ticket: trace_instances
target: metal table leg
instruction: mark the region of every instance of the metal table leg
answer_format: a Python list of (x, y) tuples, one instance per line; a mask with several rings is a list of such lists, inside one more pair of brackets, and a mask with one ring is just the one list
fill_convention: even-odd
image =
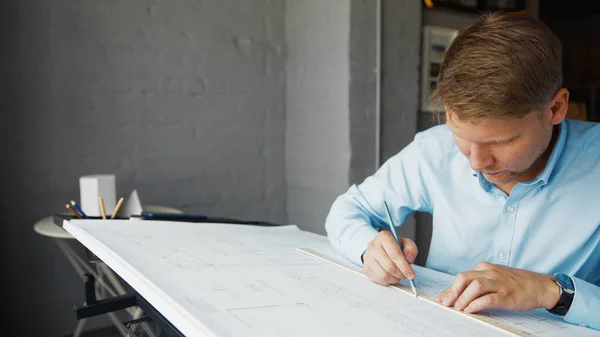
[[(111, 270), (102, 262), (96, 262), (96, 271), (65, 242), (61, 239), (55, 239), (60, 249), (76, 272), (83, 281), (85, 281), (85, 274), (88, 273), (94, 276), (97, 281), (96, 286), (96, 292), (100, 299), (106, 298), (106, 292), (112, 296), (125, 295), (125, 290)], [(123, 336), (128, 336), (128, 331), (118, 318), (114, 313), (108, 313), (108, 317)], [(87, 319), (81, 319), (78, 322), (74, 332), (74, 337), (79, 337)], [(133, 318), (140, 318), (142, 310), (138, 308), (128, 308), (127, 311)], [(110, 286), (104, 279), (105, 276)]]

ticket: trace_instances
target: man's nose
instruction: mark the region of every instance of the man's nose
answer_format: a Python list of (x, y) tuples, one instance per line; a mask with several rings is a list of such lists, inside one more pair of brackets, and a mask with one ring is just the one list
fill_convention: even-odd
[(490, 152), (483, 146), (476, 144), (471, 144), (470, 150), (469, 161), (471, 166), (473, 170), (477, 171), (481, 171), (481, 170), (494, 164), (494, 159)]

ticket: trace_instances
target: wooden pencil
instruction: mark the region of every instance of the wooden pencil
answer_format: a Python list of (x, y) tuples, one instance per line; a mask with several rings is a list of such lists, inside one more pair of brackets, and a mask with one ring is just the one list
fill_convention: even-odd
[(70, 204), (66, 204), (66, 208), (74, 214), (78, 219), (82, 219), (83, 218)]
[(123, 202), (124, 198), (122, 197), (121, 197), (118, 202), (111, 216), (111, 219), (114, 219), (117, 215)]
[(101, 209), (102, 217), (103, 220), (105, 220), (107, 219), (106, 215), (105, 208), (104, 204), (103, 199), (102, 197), (99, 197), (99, 201)]

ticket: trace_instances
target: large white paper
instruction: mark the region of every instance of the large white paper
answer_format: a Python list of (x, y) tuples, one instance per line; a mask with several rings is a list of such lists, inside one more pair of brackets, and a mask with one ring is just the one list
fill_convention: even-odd
[[(298, 252), (297, 247), (305, 247), (327, 255), (341, 263), (345, 263), (330, 247), (325, 237), (300, 230), (296, 226), (262, 227), (222, 224), (177, 223), (160, 221), (96, 220), (73, 220), (64, 224), (64, 228), (106, 263), (186, 336), (327, 336), (509, 336), (506, 332), (410, 294), (375, 284), (363, 276)], [(600, 336), (600, 332), (568, 324), (544, 312), (521, 313), (494, 311), (488, 314), (509, 325), (540, 336)], [(452, 276), (415, 266), (418, 291), (433, 297), (452, 282)]]

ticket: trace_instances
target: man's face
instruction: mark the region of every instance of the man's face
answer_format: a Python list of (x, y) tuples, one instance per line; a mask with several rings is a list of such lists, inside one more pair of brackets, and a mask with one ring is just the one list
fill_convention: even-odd
[(541, 157), (548, 147), (552, 137), (552, 127), (551, 116), (541, 115), (533, 112), (522, 118), (490, 119), (479, 120), (474, 123), (470, 121), (460, 121), (455, 115), (447, 114), (447, 125), (451, 129), (458, 148), (468, 159), (473, 170), (480, 171), (489, 182), (498, 185), (507, 184), (513, 182), (529, 172), (536, 160)]

